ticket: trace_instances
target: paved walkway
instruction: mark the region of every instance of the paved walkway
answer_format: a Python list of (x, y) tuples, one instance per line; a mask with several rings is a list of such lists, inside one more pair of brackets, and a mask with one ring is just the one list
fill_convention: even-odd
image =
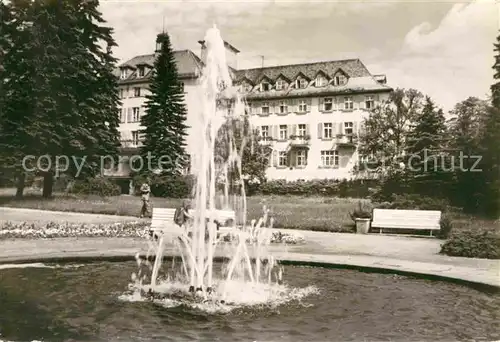
[[(453, 278), (496, 286), (500, 287), (500, 260), (495, 260), (449, 257), (438, 254), (442, 241), (436, 239), (372, 234), (368, 235), (317, 232), (293, 230), (305, 237), (306, 244), (289, 246), (275, 245), (270, 250), (280, 260), (292, 260), (317, 263), (326, 263), (388, 269)], [(0, 241), (0, 263), (39, 260), (45, 258), (78, 257), (100, 257), (133, 256), (138, 252), (145, 253), (149, 247), (144, 240), (128, 238), (58, 238), (43, 240), (8, 240)], [(97, 222), (120, 222), (138, 220), (134, 217), (53, 212), (24, 209), (0, 208), (0, 221), (40, 221)], [(167, 254), (174, 254), (173, 247), (167, 248)], [(223, 251), (219, 250), (217, 254), (223, 256)]]

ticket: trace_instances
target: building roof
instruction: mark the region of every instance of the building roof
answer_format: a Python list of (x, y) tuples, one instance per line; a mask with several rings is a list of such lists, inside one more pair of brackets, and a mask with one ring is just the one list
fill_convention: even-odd
[(266, 78), (274, 82), (279, 78), (283, 77), (291, 81), (295, 80), (297, 76), (302, 75), (310, 80), (314, 80), (319, 72), (331, 79), (339, 71), (343, 72), (347, 77), (348, 80), (346, 84), (341, 86), (329, 84), (326, 86), (316, 87), (311, 83), (307, 88), (301, 89), (297, 89), (292, 87), (282, 90), (271, 89), (270, 91), (260, 92), (258, 86), (246, 94), (247, 99), (268, 99), (282, 97), (327, 95), (363, 92), (392, 91), (391, 87), (385, 85), (385, 78), (381, 79), (380, 75), (376, 77), (371, 74), (362, 62), (358, 59), (344, 60), (277, 66), (239, 70), (235, 71), (235, 82), (240, 83), (246, 81), (254, 85)]
[[(203, 65), (201, 59), (189, 50), (182, 50), (178, 51), (174, 51), (174, 57), (177, 67), (178, 73), (180, 78), (196, 77), (201, 74), (201, 70)], [(149, 65), (152, 69), (157, 54), (149, 54), (147, 55), (139, 55), (119, 65), (117, 70), (115, 70), (115, 74), (118, 78), (120, 75), (120, 68), (127, 67), (136, 70), (139, 65)], [(149, 70), (145, 76), (138, 78), (134, 71), (127, 79), (121, 79), (119, 83), (125, 83), (137, 81), (147, 81), (151, 76), (151, 70)]]
[(290, 80), (294, 80), (299, 73), (305, 74), (303, 75), (312, 80), (316, 77), (317, 73), (321, 71), (329, 77), (333, 77), (334, 75), (339, 69), (343, 71), (350, 77), (362, 77), (371, 76), (371, 74), (359, 59), (349, 59), (347, 60), (329, 61), (321, 62), (298, 64), (274, 66), (269, 67), (248, 69), (239, 70), (237, 74), (237, 82), (246, 77), (254, 83), (258, 82), (264, 75), (272, 80), (276, 80), (280, 74), (289, 79)]

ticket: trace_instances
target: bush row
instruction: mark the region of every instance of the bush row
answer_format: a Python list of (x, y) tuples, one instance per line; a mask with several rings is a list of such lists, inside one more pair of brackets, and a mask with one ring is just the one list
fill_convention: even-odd
[(105, 197), (113, 196), (117, 196), (121, 194), (121, 190), (119, 186), (113, 182), (106, 178), (99, 177), (97, 178), (90, 178), (83, 180), (78, 180), (74, 181), (68, 189), (68, 193), (78, 194), (93, 195), (97, 195)]
[(289, 195), (312, 196), (319, 196), (317, 195), (328, 196), (362, 198), (370, 196), (370, 189), (376, 185), (376, 181), (370, 180), (331, 180), (325, 179), (323, 180), (299, 180), (295, 181), (277, 180), (268, 181), (255, 187), (252, 192), (265, 195)]

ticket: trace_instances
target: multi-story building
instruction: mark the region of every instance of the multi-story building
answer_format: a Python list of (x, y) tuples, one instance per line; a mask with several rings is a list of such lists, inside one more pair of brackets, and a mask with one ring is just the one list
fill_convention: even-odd
[(236, 84), (240, 85), (251, 108), (253, 125), (259, 128), (263, 143), (270, 144), (273, 150), (270, 166), (267, 172), (268, 178), (293, 180), (300, 179), (341, 179), (354, 177), (352, 171), (359, 159), (357, 147), (363, 120), (379, 102), (387, 99), (392, 89), (386, 85), (385, 75), (372, 75), (359, 59), (344, 60), (260, 68), (236, 71)]
[[(355, 59), (248, 69), (237, 69), (237, 49), (225, 41), (227, 52), (226, 57), (235, 85), (239, 86), (249, 104), (252, 124), (259, 129), (263, 143), (272, 145), (273, 151), (267, 174), (270, 179), (288, 179), (286, 180), (323, 178), (337, 179), (353, 177), (352, 169), (358, 160), (357, 143), (362, 121), (379, 101), (387, 99), (393, 88), (387, 86), (385, 75), (372, 75), (359, 59)], [(119, 66), (119, 90), (122, 101), (120, 130), (123, 147), (123, 160), (112, 172), (106, 172), (108, 176), (127, 179), (131, 171), (129, 157), (135, 154), (140, 144), (140, 118), (144, 111), (145, 102), (154, 62), (155, 54), (135, 57)], [(183, 83), (187, 113), (187, 125), (192, 127), (198, 110), (200, 91), (198, 80), (201, 75), (205, 57), (205, 46), (202, 40), (200, 57), (188, 50), (174, 52), (180, 79)], [(187, 144), (188, 154), (196, 148), (196, 135), (192, 132), (188, 132)]]

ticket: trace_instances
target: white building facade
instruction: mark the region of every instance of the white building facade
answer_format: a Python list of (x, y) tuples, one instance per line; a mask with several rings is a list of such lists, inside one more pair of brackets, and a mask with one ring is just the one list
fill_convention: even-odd
[[(362, 123), (372, 109), (381, 101), (387, 100), (393, 89), (386, 84), (385, 76), (371, 74), (359, 59), (355, 59), (249, 69), (237, 69), (237, 55), (239, 51), (225, 42), (230, 69), (234, 84), (240, 87), (250, 108), (251, 122), (259, 131), (262, 137), (262, 143), (270, 145), (273, 151), (267, 174), (269, 179), (303, 180), (316, 179), (349, 179), (355, 176), (352, 171), (359, 159), (358, 150), (358, 140), (362, 130)], [(148, 87), (156, 54), (135, 57), (119, 66), (119, 90), (122, 103), (120, 110), (121, 123), (119, 128), (123, 147), (121, 163), (112, 171), (105, 173), (109, 177), (128, 179), (131, 171), (128, 158), (138, 153), (141, 142), (139, 133), (141, 116), (145, 113), (145, 96), (149, 91)], [(201, 59), (189, 50), (178, 51), (174, 53), (180, 79), (184, 86), (184, 94), (187, 111), (187, 125), (192, 127), (197, 116), (200, 92), (198, 81), (203, 69), (204, 42), (200, 41), (201, 47)], [(196, 148), (196, 137), (194, 131), (189, 129), (187, 140), (188, 154)]]

